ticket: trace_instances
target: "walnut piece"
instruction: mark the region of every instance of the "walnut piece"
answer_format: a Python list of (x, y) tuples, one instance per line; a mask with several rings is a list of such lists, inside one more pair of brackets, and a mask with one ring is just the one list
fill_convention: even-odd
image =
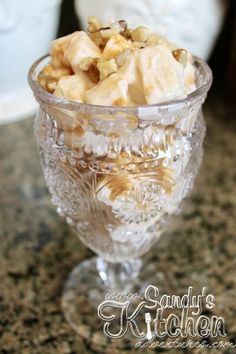
[(115, 60), (116, 59), (110, 59), (108, 60), (102, 60), (97, 63), (97, 67), (100, 73), (100, 80), (104, 80), (105, 79), (111, 74), (117, 72), (117, 64)]
[(172, 53), (175, 59), (183, 65), (183, 67), (186, 67), (188, 60), (188, 52), (184, 49), (177, 49), (173, 51), (172, 52)]
[(91, 33), (96, 32), (102, 27), (101, 23), (97, 17), (93, 16), (89, 16), (88, 19), (88, 31)]
[(114, 34), (114, 31), (109, 27), (105, 28), (101, 28), (99, 31), (100, 34), (102, 38), (107, 39), (111, 38)]
[(79, 68), (83, 71), (88, 71), (90, 66), (95, 62), (97, 61), (97, 59), (92, 57), (88, 57), (84, 58), (80, 61), (79, 66)]
[(97, 67), (97, 62), (93, 62), (89, 67), (87, 71), (86, 72), (87, 75), (92, 82), (96, 84), (99, 82), (99, 71)]
[(131, 37), (134, 42), (146, 42), (150, 34), (150, 32), (148, 28), (144, 26), (139, 26), (131, 32)]
[(43, 88), (48, 91), (48, 92), (53, 93), (56, 87), (58, 81), (55, 77), (48, 75), (39, 75), (38, 81), (42, 88)]
[(112, 23), (111, 26), (112, 31), (116, 33), (123, 34), (127, 29), (127, 22), (124, 20), (119, 20), (119, 21)]

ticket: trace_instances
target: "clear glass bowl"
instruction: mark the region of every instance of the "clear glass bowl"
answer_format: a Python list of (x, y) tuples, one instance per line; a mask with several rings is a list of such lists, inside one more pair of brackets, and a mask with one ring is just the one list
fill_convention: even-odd
[[(138, 273), (141, 267), (140, 259), (160, 237), (169, 216), (178, 213), (182, 201), (191, 190), (202, 159), (205, 128), (202, 112), (202, 106), (212, 82), (212, 74), (207, 64), (198, 58), (194, 57), (196, 75), (197, 89), (184, 99), (160, 104), (135, 107), (112, 107), (82, 104), (57, 97), (47, 92), (40, 87), (37, 81), (38, 74), (50, 60), (50, 56), (46, 55), (34, 63), (29, 72), (29, 83), (39, 104), (39, 111), (35, 119), (35, 132), (46, 182), (57, 210), (75, 230), (84, 244), (98, 254), (98, 258), (87, 261), (76, 267), (71, 274), (65, 287), (64, 298), (64, 306), (67, 318), (79, 333), (76, 323), (74, 302), (78, 300), (80, 285), (83, 284), (83, 291), (90, 292), (95, 289), (103, 293), (108, 289), (115, 288), (126, 289), (138, 281)], [(66, 300), (69, 291), (71, 301)]]

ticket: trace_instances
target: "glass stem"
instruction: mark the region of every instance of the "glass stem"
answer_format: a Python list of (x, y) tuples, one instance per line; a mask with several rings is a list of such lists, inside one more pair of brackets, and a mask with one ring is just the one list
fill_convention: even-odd
[(134, 287), (139, 274), (140, 270), (142, 266), (142, 260), (139, 258), (124, 262), (120, 263), (112, 263), (105, 260), (98, 256), (96, 263), (97, 269), (100, 277), (104, 284), (108, 290), (113, 289), (113, 290), (130, 291)]

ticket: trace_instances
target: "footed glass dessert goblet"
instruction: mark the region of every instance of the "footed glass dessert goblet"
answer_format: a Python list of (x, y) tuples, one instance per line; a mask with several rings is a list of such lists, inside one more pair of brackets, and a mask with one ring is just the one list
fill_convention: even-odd
[(178, 212), (181, 202), (191, 190), (202, 159), (205, 128), (202, 112), (202, 106), (212, 81), (211, 71), (203, 61), (194, 56), (194, 64), (196, 75), (196, 90), (188, 95), (185, 99), (162, 104), (133, 107), (111, 107), (82, 104), (54, 96), (43, 89), (38, 83), (38, 76), (40, 72), (50, 60), (50, 56), (44, 56), (32, 65), (29, 75), (29, 83), (39, 104), (39, 111), (35, 119), (35, 132), (46, 182), (57, 210), (75, 230), (81, 241), (99, 256), (80, 263), (71, 273), (65, 286), (63, 297), (63, 305), (67, 319), (78, 332), (86, 337), (80, 326), (83, 321), (79, 316), (81, 307), (79, 300), (85, 293), (87, 298), (100, 300), (108, 290), (129, 290), (134, 286), (141, 288), (139, 273), (142, 263), (140, 259), (160, 237), (168, 217)]

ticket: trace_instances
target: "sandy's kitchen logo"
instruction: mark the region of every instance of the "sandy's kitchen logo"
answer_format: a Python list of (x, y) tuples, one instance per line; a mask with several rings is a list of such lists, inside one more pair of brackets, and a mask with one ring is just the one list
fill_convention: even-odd
[[(181, 296), (165, 294), (161, 294), (157, 287), (150, 285), (145, 290), (143, 295), (138, 294), (112, 293), (106, 295), (105, 300), (98, 306), (98, 316), (104, 321), (103, 330), (105, 335), (113, 339), (118, 339), (127, 335), (128, 331), (137, 339), (136, 347), (143, 347), (144, 343), (151, 345), (154, 340), (160, 340), (164, 338), (181, 339), (191, 338), (216, 339), (222, 338), (222, 340), (227, 336), (225, 322), (224, 318), (211, 314), (216, 305), (216, 300), (215, 296), (207, 292), (206, 287), (203, 287), (200, 294), (195, 295), (193, 291), (193, 287), (189, 287), (187, 292)], [(234, 346), (231, 342), (231, 347)]]

